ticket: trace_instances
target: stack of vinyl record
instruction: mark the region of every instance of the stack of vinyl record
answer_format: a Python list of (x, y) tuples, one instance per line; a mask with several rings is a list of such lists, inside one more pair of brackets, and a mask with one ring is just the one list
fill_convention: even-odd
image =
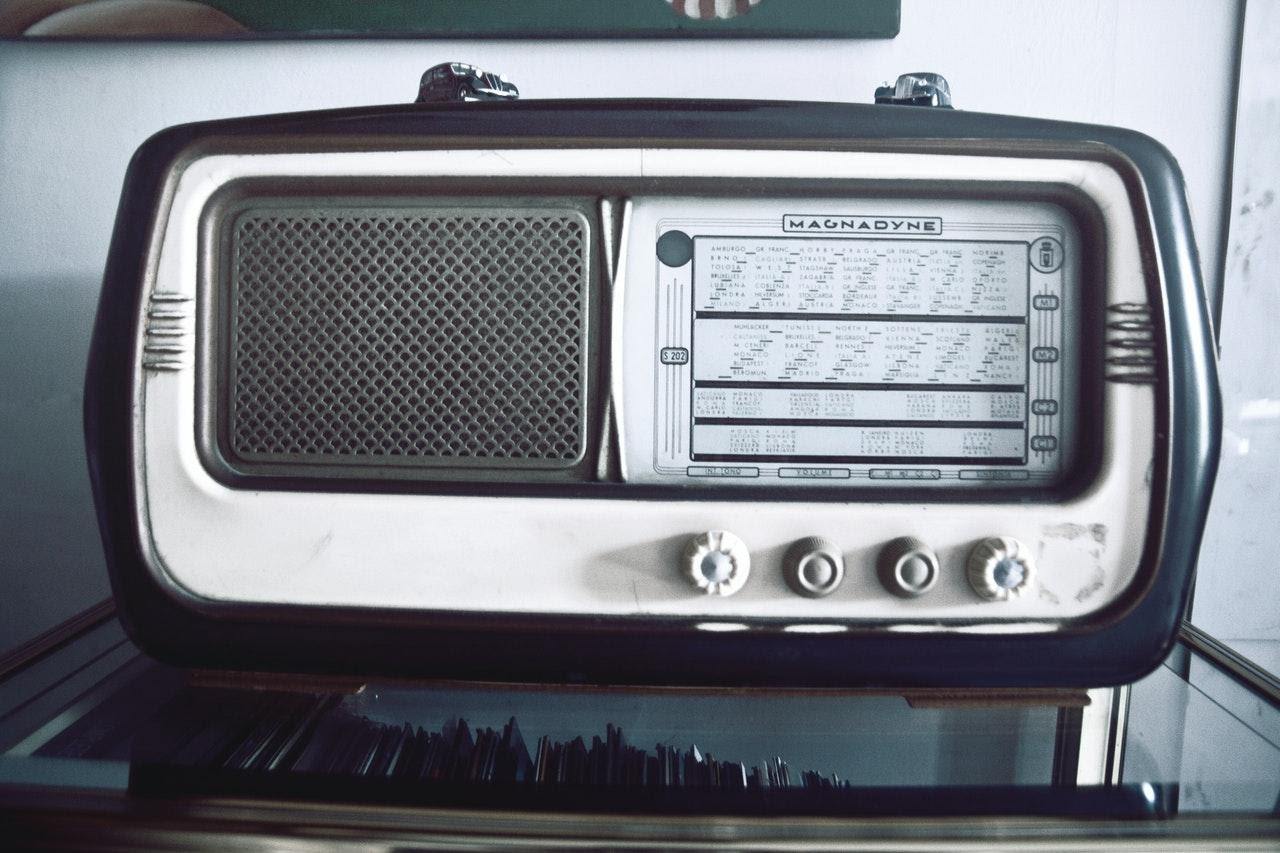
[[(718, 759), (695, 746), (685, 749), (658, 743), (651, 751), (629, 745), (622, 729), (609, 723), (601, 735), (562, 742), (543, 735), (531, 753), (514, 717), (500, 728), (472, 728), (462, 717), (449, 720), (439, 730), (376, 721), (352, 711), (342, 696), (184, 688), (145, 723), (133, 722), (130, 790), (149, 797), (198, 796), (260, 796), (402, 805), (663, 814), (838, 815), (1077, 814), (1149, 817), (1168, 812), (1171, 793), (1161, 788), (1157, 799), (1135, 786), (1090, 789), (1041, 786), (958, 787), (854, 787), (832, 775), (793, 770), (779, 757), (751, 765)], [(118, 749), (124, 725), (106, 726), (87, 718), (71, 726), (38, 753), (90, 756)]]
[(336, 696), (263, 693), (205, 690), (184, 692), (156, 717), (157, 724), (140, 738), (134, 750), (134, 764), (160, 764), (175, 768), (335, 776), (425, 782), (717, 789), (728, 791), (785, 787), (840, 787), (840, 779), (810, 771), (793, 775), (788, 763), (775, 756), (751, 768), (740, 762), (719, 760), (696, 745), (683, 749), (658, 743), (651, 751), (629, 745), (622, 728), (608, 723), (604, 734), (562, 742), (543, 735), (531, 754), (514, 716), (501, 729), (472, 727), (462, 718), (451, 719), (438, 732), (407, 724), (389, 725), (347, 711)]

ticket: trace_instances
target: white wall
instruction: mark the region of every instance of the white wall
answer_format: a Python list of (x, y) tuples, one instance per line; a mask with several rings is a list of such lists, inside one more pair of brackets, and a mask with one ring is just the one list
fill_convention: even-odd
[(896, 39), (871, 41), (453, 42), (380, 41), (216, 44), (2, 44), (0, 53), (0, 353), (0, 649), (11, 647), (108, 593), (89, 498), (80, 437), (80, 386), (92, 315), (123, 171), (132, 151), (148, 134), (173, 123), (253, 113), (409, 101), (424, 67), (457, 58), (501, 71), (516, 81), (527, 98), (677, 96), (870, 101), (875, 86), (904, 71), (935, 70), (948, 76), (959, 108), (1123, 125), (1150, 133), (1175, 152), (1187, 176), (1195, 225), (1209, 279), (1216, 279), (1234, 69), (1236, 4), (1211, 0), (931, 2), (903, 0), (902, 32)]
[(1280, 513), (1280, 336), (1275, 333), (1280, 312), (1280, 129), (1280, 94), (1274, 84), (1280, 76), (1280, 2), (1249, 2), (1243, 43), (1230, 216), (1221, 335), (1221, 371), (1224, 413), (1224, 441), (1217, 484), (1202, 551), (1192, 621), (1274, 673), (1280, 673), (1280, 563), (1276, 558), (1275, 526)]

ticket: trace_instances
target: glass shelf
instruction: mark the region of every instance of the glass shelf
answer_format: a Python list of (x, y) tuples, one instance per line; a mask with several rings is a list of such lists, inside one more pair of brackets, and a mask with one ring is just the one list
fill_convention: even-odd
[(380, 838), (386, 822), (428, 838), (465, 811), (497, 839), (529, 819), (559, 842), (583, 832), (601, 843), (620, 834), (656, 842), (696, 838), (707, 815), (735, 838), (813, 840), (843, 825), (846, 838), (917, 838), (1000, 837), (1026, 840), (1050, 831), (1083, 839), (1104, 831), (1115, 843), (1160, 837), (1274, 839), (1280, 834), (1280, 715), (1273, 704), (1183, 645), (1153, 674), (1125, 689), (1052, 694), (715, 690), (421, 683), (183, 672), (149, 660), (131, 645), (114, 619), (105, 619), (76, 638), (14, 668), (0, 688), (0, 801), (17, 825), (43, 838), (106, 820), (133, 843), (150, 843), (131, 834), (158, 821), (173, 832), (209, 832), (218, 839), (249, 816), (278, 830), (303, 822), (319, 833), (339, 830)]

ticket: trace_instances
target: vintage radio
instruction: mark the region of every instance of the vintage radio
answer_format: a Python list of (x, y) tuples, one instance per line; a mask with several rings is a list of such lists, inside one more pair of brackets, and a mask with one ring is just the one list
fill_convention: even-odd
[(1126, 130), (908, 106), (710, 101), (539, 101), (423, 104), (210, 122), (164, 130), (141, 147), (128, 172), (96, 327), (87, 386), (87, 449), (117, 599), (135, 639), (160, 658), (201, 666), (588, 682), (830, 685), (1100, 685), (1134, 678), (1162, 658), (1180, 622), (1215, 469), (1219, 427), (1213, 344), (1178, 167), (1158, 143)]

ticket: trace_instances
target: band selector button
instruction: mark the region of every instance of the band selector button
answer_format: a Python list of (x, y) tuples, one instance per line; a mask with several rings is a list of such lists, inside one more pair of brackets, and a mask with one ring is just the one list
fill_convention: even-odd
[(932, 589), (939, 575), (939, 564), (936, 554), (922, 541), (913, 537), (900, 537), (889, 542), (881, 550), (877, 559), (877, 574), (883, 586), (894, 595), (907, 598), (920, 596)]

